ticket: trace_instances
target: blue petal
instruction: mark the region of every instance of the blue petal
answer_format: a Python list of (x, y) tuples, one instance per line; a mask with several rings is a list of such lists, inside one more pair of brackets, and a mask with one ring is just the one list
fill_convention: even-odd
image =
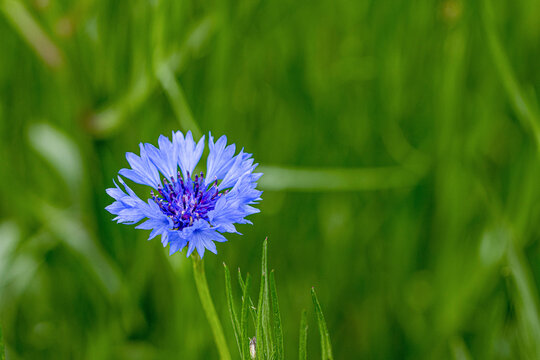
[(213, 226), (225, 232), (230, 232), (231, 226), (236, 223), (243, 219), (243, 214), (240, 207), (241, 205), (236, 199), (232, 199), (226, 195), (220, 198), (217, 202), (214, 210), (210, 211), (208, 214), (209, 219), (212, 225)]
[(254, 182), (258, 181), (263, 174), (264, 173), (254, 173), (252, 174), (251, 175), (251, 181)]
[(169, 241), (169, 234), (174, 232), (172, 229), (171, 231), (167, 231), (161, 234), (161, 240), (163, 247), (166, 247)]
[(173, 136), (173, 145), (176, 149), (178, 155), (177, 160), (182, 172), (184, 179), (188, 179), (188, 173), (191, 176), (202, 155), (204, 148), (204, 144), (205, 136), (202, 137), (196, 145), (194, 140), (191, 131), (187, 132), (184, 139), (182, 132), (178, 131)]
[(116, 201), (109, 205), (108, 206), (104, 208), (112, 214), (116, 215), (122, 210), (126, 208), (126, 205), (120, 201)]
[(193, 237), (190, 239), (188, 251), (188, 256), (193, 252), (193, 248), (196, 248), (198, 253), (202, 259), (204, 255), (205, 249), (207, 249), (217, 255), (217, 250), (215, 245), (213, 241), (223, 242), (227, 239), (213, 229), (208, 229), (206, 230), (201, 230), (194, 232)]
[(175, 253), (176, 252), (182, 251), (183, 249), (187, 244), (187, 240), (179, 236), (178, 231), (170, 231), (169, 234), (169, 239), (168, 239), (170, 247), (169, 250), (169, 255), (171, 255)]
[(237, 231), (235, 226), (233, 222), (224, 222), (215, 227), (216, 231), (220, 232), (221, 233), (235, 233), (241, 235), (243, 235)]
[(249, 173), (240, 178), (231, 191), (224, 195), (217, 201), (214, 209), (208, 213), (209, 220), (213, 227), (222, 232), (233, 232), (234, 227), (234, 223), (244, 224), (249, 222), (244, 217), (260, 211), (250, 205), (260, 200), (261, 191), (255, 189), (256, 184), (252, 182)]
[[(178, 165), (177, 164), (178, 149), (166, 136), (160, 135), (158, 141), (159, 149), (151, 144), (145, 144), (145, 148), (151, 161), (164, 176), (168, 179), (172, 177), (176, 178)], [(174, 133), (173, 135), (173, 142), (174, 140)]]
[(125, 193), (120, 189), (119, 189), (117, 184), (113, 181), (116, 187), (106, 189), (106, 192), (108, 195), (116, 200), (118, 200), (124, 196), (125, 196)]
[(205, 248), (212, 252), (217, 253), (217, 250), (213, 241), (223, 242), (227, 241), (226, 238), (214, 229), (205, 221), (200, 219), (194, 222), (194, 224), (190, 227), (191, 229), (189, 236), (186, 240), (187, 240), (188, 246), (187, 256), (189, 257), (195, 249), (201, 258), (204, 256)]
[(169, 218), (162, 214), (162, 216), (155, 218), (149, 219), (142, 223), (136, 226), (135, 228), (138, 229), (152, 230), (148, 239), (148, 241), (160, 234), (162, 234), (172, 227), (171, 222)]
[(139, 199), (123, 181), (119, 176), (118, 178), (119, 182), (123, 185), (127, 194), (123, 191), (120, 188), (116, 182), (114, 182), (116, 188), (111, 188), (107, 190), (108, 194), (113, 197), (116, 201), (112, 204), (106, 207), (106, 210), (115, 215), (117, 215), (114, 220), (120, 223), (134, 224), (141, 220), (145, 217), (146, 210), (145, 212), (146, 203)]
[(157, 205), (151, 200), (147, 203), (141, 200), (123, 180), (120, 176), (118, 180), (125, 190), (125, 192), (121, 189), (115, 181), (114, 183), (116, 187), (108, 189), (107, 193), (117, 200), (112, 204), (106, 207), (106, 211), (118, 216), (113, 219), (119, 223), (135, 224), (144, 219), (145, 218), (164, 221), (163, 218), (166, 218)]
[(147, 153), (142, 143), (140, 145), (140, 151), (141, 155), (140, 157), (130, 152), (126, 153), (126, 158), (132, 169), (121, 169), (119, 174), (137, 183), (154, 187), (155, 189), (160, 183), (159, 174), (155, 166), (149, 158)]
[(234, 186), (241, 177), (247, 174), (252, 173), (255, 168), (258, 164), (253, 165), (253, 159), (251, 159), (251, 154), (243, 153), (243, 149), (234, 159), (234, 161), (232, 165), (225, 176), (223, 180), (219, 186), (220, 189), (226, 189)]
[(217, 250), (216, 246), (213, 241), (208, 239), (204, 239), (204, 247), (210, 251), (215, 254), (217, 254)]
[(199, 233), (195, 234), (191, 240), (192, 243), (194, 243), (197, 250), (197, 252), (201, 258), (202, 259), (204, 255), (205, 249), (205, 240), (204, 236), (200, 235), (198, 234)]
[(205, 180), (205, 185), (208, 185), (217, 179), (223, 179), (234, 162), (233, 158), (236, 148), (234, 144), (226, 146), (227, 142), (226, 136), (221, 136), (215, 144), (214, 143), (213, 138), (210, 132), (209, 137), (209, 153), (207, 161), (207, 172)]

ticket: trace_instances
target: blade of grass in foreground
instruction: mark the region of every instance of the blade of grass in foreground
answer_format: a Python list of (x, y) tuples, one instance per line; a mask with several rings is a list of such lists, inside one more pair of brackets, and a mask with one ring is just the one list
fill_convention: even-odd
[(251, 278), (249, 272), (246, 277), (245, 285), (243, 288), (242, 302), (241, 319), (240, 327), (241, 331), (241, 350), (242, 360), (247, 359), (249, 352), (249, 342), (248, 327), (248, 323), (247, 319), (250, 305), (249, 292), (251, 284)]
[(307, 358), (307, 353), (306, 349), (307, 345), (307, 332), (308, 328), (307, 321), (307, 314), (305, 308), (302, 312), (300, 325), (299, 340), (299, 360), (306, 360)]
[(264, 352), (264, 346), (266, 342), (264, 336), (265, 331), (264, 326), (264, 313), (265, 291), (266, 264), (267, 252), (267, 241), (265, 240), (263, 247), (263, 251), (261, 271), (261, 278), (259, 296), (257, 310), (256, 333), (256, 348), (257, 358), (261, 359), (265, 359)]
[(5, 358), (5, 354), (3, 338), (1, 323), (0, 325), (0, 360), (4, 360)]
[(266, 238), (263, 244), (264, 249), (263, 250), (264, 292), (262, 312), (263, 330), (266, 354), (269, 359), (273, 359), (274, 355), (273, 353), (274, 347), (273, 341), (272, 330), (270, 322), (270, 299), (268, 267), (267, 255), (268, 249), (267, 243), (268, 239)]
[(274, 271), (272, 270), (270, 274), (270, 283), (272, 303), (273, 318), (273, 322), (274, 338), (276, 342), (275, 347), (275, 360), (283, 360), (283, 356), (284, 351), (283, 346), (283, 334), (277, 294), (276, 288)]
[[(254, 304), (251, 298), (248, 293), (248, 297), (247, 297), (249, 305), (249, 310), (254, 325), (256, 328), (256, 313), (255, 309)], [(241, 290), (244, 291), (246, 285), (244, 283), (240, 268), (238, 268), (238, 280), (241, 287)]]
[(232, 324), (238, 348), (241, 355), (242, 355), (242, 349), (241, 344), (242, 334), (240, 329), (240, 325), (234, 306), (232, 291), (231, 281), (229, 269), (225, 263), (223, 263), (225, 271), (225, 281), (227, 297), (228, 306)]
[(321, 337), (321, 342), (322, 360), (333, 360), (333, 356), (331, 346), (330, 338), (322, 310), (319, 302), (316, 295), (314, 288), (312, 288), (312, 298), (317, 316), (318, 324)]

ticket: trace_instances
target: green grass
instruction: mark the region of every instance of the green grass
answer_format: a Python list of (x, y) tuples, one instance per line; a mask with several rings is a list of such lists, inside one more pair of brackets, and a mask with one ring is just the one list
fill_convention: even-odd
[[(230, 272), (226, 264), (224, 264), (225, 276), (225, 282), (230, 318), (237, 342), (239, 354), (242, 360), (248, 360), (254, 357), (247, 349), (247, 345), (251, 345), (253, 339), (255, 339), (255, 358), (261, 360), (284, 360), (284, 342), (279, 304), (275, 280), (274, 269), (268, 274), (268, 247), (267, 238), (263, 244), (260, 289), (258, 306), (254, 308), (249, 292), (249, 273), (245, 284), (242, 277), (240, 269), (238, 274), (240, 287), (242, 288), (241, 304), (242, 312), (242, 322), (237, 318), (235, 307), (235, 300), (233, 294)], [(323, 360), (333, 360), (330, 337), (321, 307), (313, 287), (311, 292), (321, 340), (321, 355)], [(307, 323), (305, 310), (303, 310), (300, 326), (300, 336), (298, 346), (298, 354), (300, 359), (305, 359), (307, 355), (306, 345), (307, 339)], [(254, 324), (256, 336), (252, 337), (247, 335), (251, 329), (247, 321), (247, 307), (251, 307), (255, 319)], [(272, 317), (268, 316), (272, 312)]]
[[(158, 136), (177, 129), (224, 135), (253, 154), (263, 170), (261, 213), (250, 217), (255, 226), (238, 226), (243, 236), (233, 235), (205, 258), (207, 281), (233, 358), (250, 356), (246, 340), (258, 335), (263, 354), (281, 348), (279, 332), (283, 334), (283, 357), (301, 358), (320, 358), (319, 322), (308, 290), (315, 287), (331, 342), (321, 350), (336, 359), (539, 359), (540, 211), (539, 111), (540, 3), (532, 0), (508, 1), (310, 1), (94, 1), (0, 0), (0, 318), (8, 359), (217, 359), (218, 353), (197, 294), (189, 259), (181, 255), (169, 257), (158, 240), (146, 242), (146, 232), (115, 224), (104, 208), (110, 201), (105, 193), (119, 169), (126, 166), (125, 151), (137, 151), (139, 142), (155, 142)], [(223, 282), (222, 263), (258, 275), (264, 237), (269, 236), (268, 257), (275, 272), (263, 277), (263, 302), (259, 304), (259, 277), (245, 275), (227, 291)], [(277, 324), (273, 294), (279, 294), (280, 329), (265, 325)], [(230, 298), (235, 301), (236, 323), (230, 323)], [(239, 307), (240, 296), (253, 296)]]

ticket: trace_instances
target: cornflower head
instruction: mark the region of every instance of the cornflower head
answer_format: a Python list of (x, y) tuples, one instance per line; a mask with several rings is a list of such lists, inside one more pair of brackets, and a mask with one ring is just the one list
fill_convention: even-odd
[[(113, 220), (125, 224), (138, 224), (135, 228), (150, 230), (149, 240), (160, 234), (163, 246), (169, 245), (171, 255), (187, 246), (187, 257), (196, 249), (201, 259), (206, 249), (216, 254), (217, 250), (214, 241), (221, 242), (228, 241), (222, 233), (238, 233), (234, 224), (252, 223), (244, 217), (260, 211), (252, 206), (259, 201), (262, 192), (256, 189), (257, 181), (263, 174), (253, 172), (257, 166), (251, 156), (242, 150), (235, 155), (235, 144), (227, 145), (227, 138), (223, 135), (214, 144), (214, 138), (209, 133), (207, 165), (206, 173), (193, 173), (202, 155), (205, 145), (204, 135), (197, 144), (189, 130), (185, 136), (181, 131), (172, 132), (172, 142), (168, 137), (161, 135), (158, 140), (158, 147), (145, 143), (140, 143), (140, 156), (127, 152), (126, 157), (131, 169), (120, 169), (118, 179), (119, 185), (113, 180), (115, 187), (107, 189), (107, 193), (116, 200), (105, 209), (116, 216)], [(121, 176), (139, 184), (150, 186), (148, 201), (142, 201), (125, 182)]]

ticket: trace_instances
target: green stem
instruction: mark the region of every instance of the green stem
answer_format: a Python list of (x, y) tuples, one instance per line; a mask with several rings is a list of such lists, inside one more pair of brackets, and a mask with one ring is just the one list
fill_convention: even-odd
[(198, 293), (204, 310), (212, 331), (220, 356), (221, 360), (230, 360), (231, 358), (230, 354), (224, 335), (223, 330), (218, 317), (209, 291), (204, 268), (204, 262), (197, 254), (192, 254), (193, 263), (193, 272)]
[(5, 354), (3, 338), (1, 323), (0, 324), (0, 360), (4, 360), (5, 358)]

